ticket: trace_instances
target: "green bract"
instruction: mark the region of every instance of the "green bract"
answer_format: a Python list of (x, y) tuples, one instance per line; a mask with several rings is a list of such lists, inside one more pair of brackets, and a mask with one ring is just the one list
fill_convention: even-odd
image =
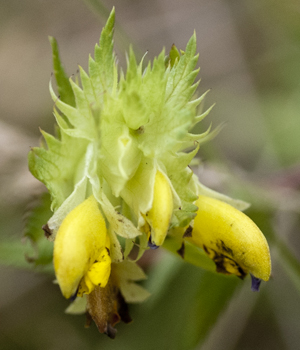
[(134, 52), (130, 50), (126, 75), (119, 72), (113, 50), (113, 33), (115, 14), (113, 10), (101, 35), (99, 46), (95, 45), (95, 58), (89, 57), (89, 76), (80, 66), (80, 83), (66, 78), (60, 63), (56, 41), (51, 37), (54, 57), (55, 74), (58, 85), (60, 96), (56, 95), (50, 82), (50, 90), (54, 103), (54, 114), (59, 127), (58, 139), (42, 131), (46, 143), (39, 148), (33, 148), (29, 155), (29, 166), (33, 175), (46, 185), (52, 197), (52, 209), (58, 212), (57, 217), (50, 221), (50, 227), (56, 231), (66, 214), (85, 199), (88, 193), (93, 193), (98, 200), (104, 212), (103, 202), (105, 197), (114, 205), (128, 206), (131, 219), (138, 228), (145, 224), (142, 215), (148, 212), (152, 205), (155, 174), (159, 169), (169, 180), (174, 200), (174, 210), (170, 226), (185, 226), (195, 215), (197, 208), (193, 203), (197, 198), (197, 194), (192, 191), (194, 179), (188, 165), (198, 151), (199, 145), (211, 137), (213, 133), (194, 134), (190, 133), (191, 129), (208, 114), (208, 111), (198, 116), (197, 109), (205, 94), (198, 98), (194, 97), (198, 82), (194, 82), (199, 70), (195, 69), (198, 57), (196, 53), (196, 34), (191, 37), (184, 52), (180, 54), (174, 45), (166, 61), (164, 51), (143, 69), (143, 60), (137, 64)]

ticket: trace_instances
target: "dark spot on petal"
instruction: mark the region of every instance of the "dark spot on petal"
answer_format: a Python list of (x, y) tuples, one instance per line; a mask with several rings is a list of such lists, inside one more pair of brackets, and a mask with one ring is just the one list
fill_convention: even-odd
[(221, 259), (217, 259), (215, 260), (214, 260), (216, 267), (216, 271), (219, 273), (228, 274), (228, 273), (225, 267), (224, 266), (224, 261)]
[(209, 252), (206, 246), (204, 245), (203, 244), (203, 248), (207, 255), (208, 254), (209, 256)]
[(53, 233), (51, 229), (49, 228), (48, 223), (42, 226), (43, 231), (44, 229), (44, 233), (47, 239), (48, 238), (53, 234), (51, 233)]
[(179, 207), (179, 211), (180, 210), (183, 208)]
[(258, 292), (259, 290), (260, 285), (261, 283), (261, 279), (255, 277), (251, 274), (250, 273), (251, 277), (251, 282), (252, 282), (251, 286), (251, 290), (255, 292)]
[(119, 220), (118, 218), (118, 221), (124, 223), (124, 220), (120, 218)]
[(225, 253), (229, 254), (230, 256), (234, 256), (232, 249), (231, 249), (225, 245), (224, 241), (222, 240), (216, 242), (216, 246), (217, 246), (219, 250), (223, 251)]
[(214, 249), (208, 250), (207, 247), (203, 246), (203, 248), (205, 251), (212, 259), (215, 263), (217, 272), (222, 273), (228, 275), (232, 274), (236, 274), (240, 279), (244, 279), (247, 274), (243, 269), (236, 261), (229, 257), (213, 250)]
[(241, 275), (237, 277), (240, 277), (242, 279), (244, 279), (247, 274), (238, 264), (237, 267), (238, 265), (238, 270), (240, 274)]
[(185, 238), (192, 237), (192, 233), (193, 229), (192, 226), (189, 226), (184, 233), (183, 237)]
[(184, 259), (185, 249), (185, 245), (183, 242), (180, 248), (180, 249), (177, 250), (177, 252), (182, 258), (183, 259)]

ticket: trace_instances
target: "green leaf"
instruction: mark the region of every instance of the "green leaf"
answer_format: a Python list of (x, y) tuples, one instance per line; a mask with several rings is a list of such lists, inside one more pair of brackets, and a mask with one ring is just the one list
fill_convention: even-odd
[(72, 106), (75, 106), (75, 99), (73, 91), (70, 82), (69, 78), (66, 74), (60, 60), (59, 51), (57, 42), (55, 38), (49, 35), (49, 39), (52, 49), (53, 63), (54, 73), (57, 85), (58, 93), (62, 101)]
[[(8, 266), (12, 266), (16, 268), (24, 269), (29, 270), (33, 270), (41, 272), (53, 274), (53, 268), (52, 264), (46, 263), (47, 254), (41, 254), (41, 259), (37, 258), (37, 260), (32, 259), (36, 253), (36, 249), (28, 242), (27, 244), (20, 240), (7, 240), (5, 241), (0, 241), (0, 265)], [(38, 261), (37, 265), (30, 262), (34, 262)], [(43, 241), (47, 241), (45, 237)]]
[(26, 220), (25, 228), (24, 232), (24, 236), (30, 239), (32, 245), (34, 250), (31, 255), (27, 254), (27, 260), (33, 262), (35, 266), (42, 265), (52, 264), (53, 252), (53, 244), (46, 239), (44, 231), (42, 227), (47, 223), (52, 214), (50, 209), (50, 205), (51, 201), (49, 193), (43, 193), (35, 207), (29, 213)]
[(32, 265), (28, 263), (25, 258), (25, 253), (29, 250), (30, 254), (32, 251), (31, 246), (28, 250), (28, 246), (26, 246), (20, 241), (22, 240), (8, 240), (4, 241), (0, 241), (0, 263), (1, 265), (12, 266), (19, 268), (31, 269)]

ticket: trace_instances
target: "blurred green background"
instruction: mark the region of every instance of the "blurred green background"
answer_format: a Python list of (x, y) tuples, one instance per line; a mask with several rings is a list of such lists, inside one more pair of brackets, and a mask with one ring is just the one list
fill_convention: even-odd
[[(41, 0), (9, 1), (1, 0), (0, 5), (0, 76), (1, 82), (0, 105), (0, 184), (0, 349), (45, 349), (100, 349), (115, 350), (140, 349), (173, 349), (177, 350), (200, 349), (299, 349), (300, 337), (300, 239), (299, 235), (300, 209), (300, 6), (299, 0), (213, 0), (117, 0), (113, 1), (87, 0)], [(214, 127), (225, 121), (226, 126), (214, 141), (200, 149), (201, 166), (194, 169), (203, 183), (226, 194), (251, 202), (253, 206), (246, 212), (261, 228), (269, 241), (273, 265), (272, 279), (267, 283), (263, 283), (260, 293), (251, 293), (249, 277), (244, 281), (203, 271), (161, 251), (146, 255), (142, 263), (149, 276), (145, 286), (154, 294), (142, 305), (131, 305), (131, 311), (134, 322), (129, 325), (118, 325), (117, 339), (113, 341), (98, 333), (96, 327), (84, 328), (85, 316), (71, 316), (63, 313), (69, 302), (63, 299), (49, 272), (43, 274), (24, 262), (24, 249), (29, 257), (34, 253), (28, 243), (20, 244), (26, 214), (42, 188), (27, 170), (27, 154), (31, 146), (39, 145), (39, 127), (49, 132), (53, 131), (52, 101), (48, 89), (52, 66), (51, 48), (47, 36), (54, 36), (58, 40), (62, 59), (69, 75), (77, 75), (78, 63), (86, 70), (88, 54), (92, 52), (112, 5), (116, 6), (116, 22), (115, 45), (120, 66), (125, 67), (125, 52), (131, 43), (140, 56), (148, 50), (147, 58), (151, 59), (160, 52), (163, 46), (168, 50), (174, 42), (182, 50), (195, 29), (197, 34), (201, 82), (199, 92), (211, 89), (206, 100), (206, 107), (217, 103), (202, 127), (208, 126), (211, 121)]]

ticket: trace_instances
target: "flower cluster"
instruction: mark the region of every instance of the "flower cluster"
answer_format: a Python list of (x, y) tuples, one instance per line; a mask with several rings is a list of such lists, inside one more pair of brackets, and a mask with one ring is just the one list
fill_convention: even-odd
[[(214, 136), (217, 131), (197, 134), (191, 132), (192, 128), (207, 116), (210, 110), (197, 114), (205, 95), (195, 97), (198, 84), (195, 80), (198, 73), (195, 34), (191, 37), (184, 51), (179, 52), (174, 44), (168, 56), (163, 52), (143, 69), (143, 60), (138, 64), (134, 54), (130, 49), (126, 74), (118, 69), (113, 50), (114, 9), (100, 37), (100, 44), (96, 45), (94, 59), (89, 57), (89, 75), (79, 66), (80, 80), (67, 79), (61, 65), (55, 40), (51, 39), (53, 50), (55, 74), (60, 96), (56, 95), (50, 82), (50, 90), (54, 103), (54, 114), (58, 125), (56, 138), (42, 130), (45, 142), (38, 148), (33, 148), (29, 154), (29, 167), (33, 175), (46, 185), (51, 195), (53, 215), (45, 227), (48, 239), (54, 241), (54, 265), (57, 281), (64, 296), (74, 301), (68, 312), (87, 312), (96, 323), (100, 332), (115, 336), (114, 325), (121, 320), (130, 322), (126, 303), (143, 301), (149, 296), (148, 292), (135, 282), (147, 278), (136, 262), (146, 249), (156, 249), (172, 240), (180, 254), (185, 259), (184, 247), (191, 244), (198, 248), (199, 256), (210, 258), (215, 262), (218, 272), (236, 275), (243, 278), (249, 273), (253, 276), (252, 288), (257, 291), (261, 279), (265, 281), (269, 279), (271, 267), (268, 245), (261, 231), (241, 210), (246, 209), (246, 204), (213, 191), (202, 185), (189, 166), (201, 144)], [(130, 253), (137, 240), (139, 248), (137, 260), (130, 259)]]

